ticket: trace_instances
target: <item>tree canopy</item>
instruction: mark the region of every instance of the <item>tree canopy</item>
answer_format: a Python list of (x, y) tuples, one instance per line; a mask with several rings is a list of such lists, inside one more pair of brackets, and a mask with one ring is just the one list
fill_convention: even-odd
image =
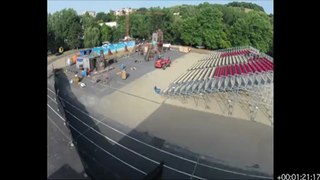
[(80, 47), (80, 35), (82, 30), (81, 27), (80, 18), (77, 14), (75, 10), (71, 9), (64, 9), (62, 10), (51, 15), (51, 14), (48, 15), (47, 34), (48, 42), (48, 46), (54, 51), (58, 49), (58, 47), (62, 46), (66, 49), (72, 49)]
[[(129, 15), (129, 35), (134, 38), (151, 40), (152, 35), (157, 29), (161, 29), (164, 33), (164, 41), (169, 43), (193, 46), (203, 46), (208, 49), (216, 49), (247, 45), (255, 47), (266, 53), (272, 54), (273, 42), (273, 14), (267, 15), (261, 7), (253, 3), (235, 2), (224, 5), (202, 3), (198, 5), (183, 5), (166, 8), (155, 7), (151, 8), (141, 8), (137, 10)], [(116, 16), (110, 11), (109, 13), (99, 12), (95, 18), (91, 16), (87, 13), (83, 15), (78, 15), (73, 9), (65, 9), (48, 15), (47, 33), (48, 45), (47, 49), (53, 52), (61, 46), (67, 49), (71, 49), (81, 47), (92, 47), (100, 45), (105, 41), (116, 42), (125, 37), (126, 33), (126, 20), (125, 16)], [(117, 21), (117, 26), (111, 28), (100, 24), (111, 21)], [(244, 8), (251, 9), (250, 11), (243, 10)]]
[(263, 8), (264, 7), (262, 7), (258, 5), (253, 3), (243, 2), (230, 2), (232, 3), (228, 3), (227, 6), (237, 7), (241, 7), (250, 9), (257, 10), (264, 12), (265, 12)]
[(101, 21), (106, 22), (107, 22), (108, 18), (109, 18), (107, 14), (103, 12), (98, 12), (100, 13), (97, 13), (95, 18), (97, 22), (98, 21), (101, 20)]
[(111, 34), (112, 29), (108, 26), (104, 24), (105, 25), (102, 25), (100, 29), (101, 37), (100, 42), (111, 41), (111, 37), (112, 33)]
[(89, 27), (85, 30), (84, 35), (84, 47), (88, 48), (93, 47), (99, 46), (101, 41), (100, 40), (100, 32), (99, 28), (95, 27)]

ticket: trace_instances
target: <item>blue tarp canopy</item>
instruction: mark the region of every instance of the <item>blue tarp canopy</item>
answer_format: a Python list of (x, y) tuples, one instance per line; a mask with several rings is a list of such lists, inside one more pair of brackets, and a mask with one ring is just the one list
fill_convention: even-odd
[(125, 50), (125, 46), (127, 46), (127, 48), (131, 48), (135, 46), (135, 41), (130, 41), (126, 42), (120, 42), (115, 44), (105, 45), (104, 45), (100, 47), (96, 47), (92, 49), (92, 51), (98, 54), (100, 54), (100, 50), (103, 50), (104, 52), (105, 55), (106, 53), (107, 55), (109, 48), (112, 53), (113, 53), (117, 51), (120, 51)]

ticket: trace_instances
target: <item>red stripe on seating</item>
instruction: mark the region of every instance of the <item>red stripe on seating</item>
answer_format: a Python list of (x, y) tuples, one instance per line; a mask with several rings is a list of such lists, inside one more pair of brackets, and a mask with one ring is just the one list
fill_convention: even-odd
[(248, 65), (248, 63), (245, 63), (244, 66), (246, 69), (247, 73), (254, 72), (252, 70)]
[(266, 60), (262, 60), (261, 63), (262, 63), (266, 66), (264, 67), (267, 67), (268, 70), (272, 70), (272, 67), (266, 62), (264, 61)]
[(239, 75), (240, 74), (238, 68), (238, 64), (236, 64), (234, 65), (235, 69), (235, 73)]
[(267, 60), (270, 64), (273, 69), (273, 65), (274, 66), (273, 62), (272, 62), (268, 60)]
[(258, 66), (259, 64), (259, 66), (262, 70), (263, 71), (267, 71), (267, 69), (261, 62), (261, 60), (257, 60), (256, 62)]
[(263, 63), (268, 70), (272, 70), (273, 68), (268, 64), (264, 61), (261, 61), (261, 63)]
[(229, 65), (225, 66), (225, 76), (227, 77), (228, 76), (228, 72), (229, 66), (227, 66)]
[(218, 77), (218, 73), (220, 68), (221, 67), (217, 66), (214, 73), (214, 77), (217, 78)]
[(242, 74), (246, 73), (242, 66), (242, 64), (239, 64), (239, 69), (241, 73)]
[(224, 71), (224, 67), (221, 67), (219, 75), (219, 77), (223, 76)]
[(264, 63), (265, 61), (272, 69), (273, 67), (273, 63), (266, 59), (264, 59)]
[(261, 67), (256, 64), (256, 61), (252, 61), (252, 65), (258, 72), (262, 72), (263, 70), (260, 68)]
[(244, 70), (246, 74), (250, 73), (250, 71), (246, 65), (246, 63), (243, 63), (242, 65)]
[(268, 71), (268, 69), (263, 65), (261, 60), (259, 60), (255, 62), (259, 64), (259, 65), (263, 70), (264, 71)]
[(256, 68), (253, 67), (251, 63), (248, 63), (248, 65), (251, 69), (254, 74), (257, 70), (256, 69)]
[(230, 65), (230, 70), (231, 76), (234, 76), (234, 69), (233, 71), (234, 67), (233, 65)]

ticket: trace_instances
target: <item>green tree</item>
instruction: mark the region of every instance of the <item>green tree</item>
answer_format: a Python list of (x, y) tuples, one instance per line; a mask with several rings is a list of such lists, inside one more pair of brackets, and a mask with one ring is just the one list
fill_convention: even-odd
[(132, 37), (135, 38), (143, 39), (143, 38), (147, 39), (151, 31), (150, 27), (150, 23), (149, 18), (145, 15), (143, 15), (139, 13), (132, 13), (134, 14), (130, 14), (129, 19), (129, 32)]
[(47, 50), (51, 52), (52, 53), (56, 53), (58, 48), (55, 42), (55, 36), (54, 31), (50, 28), (48, 26), (47, 31)]
[(98, 29), (99, 25), (95, 19), (95, 18), (88, 14), (90, 13), (87, 12), (81, 16), (81, 22), (84, 30), (88, 28), (89, 27), (97, 27)]
[(95, 20), (97, 21), (102, 20), (102, 22), (107, 22), (108, 20), (108, 15), (107, 14), (103, 12), (100, 12), (96, 14)]
[(164, 17), (165, 15), (160, 8), (150, 8), (149, 14), (148, 14), (150, 18), (150, 24), (152, 31), (154, 31), (158, 29), (163, 29)]
[[(62, 23), (61, 18), (61, 12), (56, 12), (51, 15), (50, 13), (48, 16), (47, 27), (48, 39), (49, 37), (48, 42), (49, 46), (51, 47), (53, 51), (57, 51), (60, 46), (66, 48), (66, 46), (64, 40), (66, 37), (65, 33), (64, 32), (65, 27), (64, 26)], [(55, 49), (57, 50), (54, 50)]]
[(100, 41), (100, 32), (99, 28), (95, 27), (89, 27), (85, 29), (84, 36), (84, 45), (86, 48), (90, 48), (98, 46), (101, 44)]
[(232, 26), (231, 33), (231, 38), (230, 38), (232, 41), (232, 46), (238, 46), (251, 45), (249, 37), (249, 25), (245, 18), (241, 18), (236, 21), (236, 23)]
[(184, 44), (188, 45), (192, 45), (199, 46), (203, 45), (203, 41), (202, 36), (199, 30), (201, 28), (201, 24), (198, 21), (196, 17), (190, 17), (182, 21), (181, 31), (181, 39)]
[[(150, 40), (153, 32), (160, 28), (164, 33), (164, 41), (169, 43), (196, 46), (202, 45), (209, 49), (226, 48), (233, 46), (251, 45), (265, 52), (272, 53), (273, 33), (273, 14), (267, 15), (260, 6), (250, 3), (234, 2), (226, 5), (222, 5), (203, 3), (196, 6), (192, 5), (184, 5), (167, 8), (162, 8), (157, 7), (149, 8), (141, 8), (129, 15), (129, 35), (135, 38)], [(82, 37), (85, 37), (85, 46), (90, 47), (97, 46), (104, 41), (117, 42), (126, 35), (126, 25), (125, 16), (120, 16), (116, 17), (111, 11), (107, 14), (102, 12), (98, 13), (95, 19), (87, 13), (81, 16), (77, 16), (76, 12), (71, 9), (65, 9), (53, 14), (48, 14), (47, 36), (48, 42), (48, 50), (53, 51), (62, 45), (65, 48), (75, 48), (81, 45)], [(99, 27), (100, 22), (117, 21), (117, 27), (110, 28), (104, 25)], [(244, 8), (254, 9), (254, 11), (245, 12)], [(175, 13), (180, 13), (177, 15), (172, 15)]]
[(177, 26), (175, 26), (175, 22), (177, 22), (180, 17), (181, 16), (174, 16), (173, 13), (174, 13), (171, 9), (167, 8), (165, 8), (161, 11), (164, 13), (163, 20), (163, 28), (162, 30), (164, 34), (164, 42), (174, 43), (172, 42), (176, 40), (180, 37), (180, 35), (177, 30), (175, 31), (176, 28), (180, 28)]
[(52, 53), (56, 53), (58, 48), (58, 46), (56, 44), (56, 39), (54, 29), (53, 30), (52, 15), (50, 14), (48, 14), (47, 19), (47, 23), (48, 21), (47, 26), (47, 50), (51, 52)]
[(180, 6), (176, 8), (174, 8), (174, 12), (177, 13), (175, 12), (179, 12), (179, 15), (183, 18), (181, 19), (185, 19), (189, 17), (193, 17), (197, 15), (197, 11), (196, 6), (188, 5), (184, 5)]
[(244, 2), (230, 2), (232, 3), (228, 3), (227, 6), (237, 7), (241, 7), (251, 9), (260, 11), (265, 12), (263, 8), (263, 7), (260, 6), (256, 4)]
[(141, 14), (145, 14), (148, 10), (149, 9), (143, 7), (138, 9), (137, 10), (136, 12)]
[(270, 14), (269, 17), (270, 17), (270, 21), (273, 26), (274, 23), (274, 18), (273, 14)]
[(245, 13), (240, 10), (240, 9), (232, 7), (224, 6), (223, 6), (219, 8), (220, 10), (223, 14), (223, 20), (225, 24), (229, 27), (233, 25), (236, 21), (238, 19), (242, 17)]
[(223, 22), (223, 15), (221, 11), (214, 7), (207, 7), (202, 9), (198, 18), (199, 23), (200, 22), (203, 29), (202, 32), (202, 38), (206, 47), (212, 49), (223, 48), (227, 48), (231, 46), (231, 44), (227, 38), (227, 34), (225, 33), (226, 29), (225, 25)]
[(183, 20), (178, 16), (175, 16), (173, 19), (172, 23), (169, 24), (166, 28), (164, 34), (164, 41), (167, 42), (174, 44), (182, 44), (181, 33), (183, 32), (182, 27), (183, 29), (183, 23), (182, 25)]
[(238, 19), (232, 28), (231, 33), (232, 31), (231, 39), (233, 40), (232, 43), (233, 46), (238, 46), (249, 45), (255, 47), (265, 53), (269, 51), (272, 46), (273, 34), (273, 28), (269, 18), (265, 13), (255, 12), (257, 11), (253, 11), (248, 13), (242, 18)]
[(107, 14), (107, 19), (106, 20), (107, 22), (116, 21), (116, 15), (115, 17), (114, 13), (110, 12)]
[(113, 32), (112, 30), (112, 37), (111, 41), (114, 42), (118, 42), (119, 40), (124, 38), (126, 34), (126, 27), (125, 16), (119, 16), (116, 22), (117, 22), (117, 26), (116, 28), (112, 28)]
[(223, 16), (222, 12), (215, 7), (209, 6), (208, 7), (206, 3), (198, 5), (198, 9), (199, 13), (194, 17), (190, 17), (184, 20), (180, 29), (182, 30), (181, 37), (182, 40), (186, 45), (199, 46), (205, 45), (204, 46), (210, 49), (225, 48), (232, 46), (227, 37), (225, 24), (223, 22)]
[(108, 26), (104, 24), (104, 25), (101, 26), (100, 30), (101, 38), (100, 40), (101, 42), (108, 41), (110, 42), (111, 40), (111, 33), (112, 29)]
[(80, 19), (75, 10), (71, 9), (63, 9), (63, 10), (56, 12), (53, 14), (48, 16), (48, 25), (50, 29), (51, 34), (53, 31), (56, 46), (60, 47), (61, 46), (65, 48), (66, 49), (71, 49), (80, 47), (81, 43), (79, 37), (80, 39), (81, 33), (81, 28)]
[(81, 29), (81, 25), (78, 23), (72, 23), (74, 24), (70, 24), (68, 35), (66, 41), (66, 43), (69, 47), (71, 49), (79, 48), (81, 43), (80, 39)]

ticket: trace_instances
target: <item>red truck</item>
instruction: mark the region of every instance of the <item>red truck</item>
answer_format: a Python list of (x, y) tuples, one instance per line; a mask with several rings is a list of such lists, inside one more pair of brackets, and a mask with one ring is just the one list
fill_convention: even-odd
[(155, 61), (155, 68), (161, 68), (165, 70), (167, 66), (168, 67), (169, 67), (171, 63), (171, 62), (170, 58), (165, 58), (159, 57), (158, 60)]

